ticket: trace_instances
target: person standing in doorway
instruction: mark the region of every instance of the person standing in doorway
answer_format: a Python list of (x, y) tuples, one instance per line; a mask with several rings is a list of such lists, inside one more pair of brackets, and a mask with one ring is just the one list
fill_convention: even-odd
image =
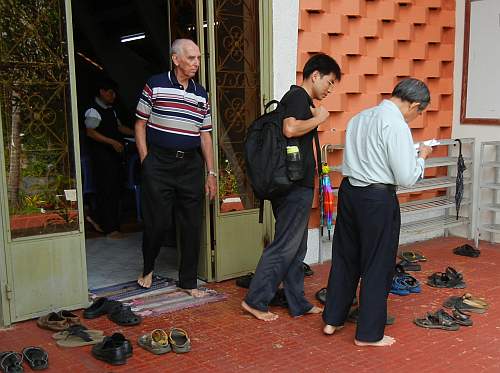
[(122, 178), (122, 154), (124, 149), (123, 136), (134, 136), (134, 131), (121, 123), (113, 106), (115, 102), (117, 86), (115, 82), (108, 78), (101, 78), (98, 82), (97, 96), (84, 114), (85, 120), (86, 134), (89, 139), (88, 143), (96, 185), (96, 216), (87, 216), (87, 221), (99, 232), (107, 234), (107, 237), (116, 239), (121, 238), (119, 212), (119, 202)]
[[(188, 39), (176, 39), (171, 46), (171, 56), (174, 68), (170, 71), (151, 77), (145, 85), (137, 107), (135, 129), (137, 146), (142, 165), (142, 207), (144, 226), (144, 231), (142, 248), (144, 265), (142, 274), (138, 279), (139, 285), (148, 289), (152, 284), (154, 265), (167, 229), (172, 223), (173, 209), (179, 233), (181, 258), (179, 272), (179, 287), (197, 298), (206, 294), (197, 288), (197, 270), (201, 238), (204, 192), (211, 199), (215, 198), (217, 184), (214, 166), (211, 132), (212, 126), (207, 91), (193, 80), (200, 66), (200, 50), (194, 42)], [(208, 172), (204, 186), (204, 176), (205, 165)]]
[(317, 54), (309, 59), (303, 68), (303, 83), (299, 86), (293, 85), (281, 100), (285, 110), (285, 118), (283, 122), (283, 134), (298, 147), (302, 160), (303, 178), (295, 183), (287, 193), (271, 201), (275, 220), (275, 236), (273, 242), (265, 248), (257, 267), (246, 297), (241, 307), (258, 319), (266, 321), (275, 320), (278, 316), (267, 309), (282, 281), (291, 316), (319, 313), (323, 310), (312, 305), (304, 296), (304, 283), (303, 262), (307, 249), (308, 223), (313, 199), (315, 170), (315, 160), (313, 148), (314, 133), (319, 125), (328, 119), (330, 113), (322, 106), (314, 107), (313, 99), (322, 100), (332, 91), (335, 83), (341, 79), (340, 67), (334, 59), (325, 54)]
[(426, 158), (432, 152), (432, 148), (421, 144), (417, 155), (408, 123), (420, 116), (430, 102), (430, 94), (428, 88), (421, 80), (408, 78), (397, 84), (390, 99), (382, 101), (378, 106), (363, 111), (352, 118), (347, 127), (342, 171), (344, 178), (340, 186), (336, 222), (332, 244), (332, 268), (330, 273), (323, 319), (325, 323), (324, 333), (330, 335), (343, 325), (348, 315), (360, 278), (359, 315), (354, 343), (359, 346), (389, 346), (395, 342), (395, 338), (384, 335), (387, 313), (387, 299), (393, 278), (400, 231), (400, 211), (396, 191), (397, 186), (411, 186), (423, 176)]

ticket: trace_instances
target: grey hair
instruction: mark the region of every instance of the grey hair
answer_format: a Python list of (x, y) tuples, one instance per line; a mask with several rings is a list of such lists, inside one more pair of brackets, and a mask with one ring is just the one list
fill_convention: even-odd
[(190, 42), (195, 43), (190, 39), (184, 38), (175, 39), (171, 46), (171, 55), (175, 55), (174, 54), (178, 55), (182, 55), (184, 51), (184, 47), (186, 44), (186, 43)]
[(419, 103), (418, 111), (423, 111), (427, 107), (430, 102), (430, 92), (427, 86), (423, 81), (413, 78), (408, 78), (399, 82), (395, 87), (392, 93), (392, 97), (397, 97), (404, 101), (411, 103)]

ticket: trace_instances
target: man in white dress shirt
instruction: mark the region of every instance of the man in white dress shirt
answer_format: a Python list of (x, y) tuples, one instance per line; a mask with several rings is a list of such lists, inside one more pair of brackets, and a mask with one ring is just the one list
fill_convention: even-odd
[(354, 343), (359, 346), (388, 346), (395, 342), (394, 338), (384, 335), (387, 312), (387, 298), (391, 286), (398, 246), (400, 226), (400, 211), (396, 191), (396, 186), (411, 186), (423, 176), (426, 158), (432, 151), (431, 147), (421, 144), (417, 155), (408, 124), (424, 111), (430, 101), (430, 94), (426, 85), (418, 79), (404, 79), (394, 88), (391, 98), (383, 101), (377, 106), (363, 111), (352, 118), (347, 126), (343, 168), (344, 178), (340, 186), (336, 222), (332, 245), (332, 263), (323, 318), (326, 325), (323, 330), (325, 334), (332, 334), (344, 324), (361, 277), (359, 315)]

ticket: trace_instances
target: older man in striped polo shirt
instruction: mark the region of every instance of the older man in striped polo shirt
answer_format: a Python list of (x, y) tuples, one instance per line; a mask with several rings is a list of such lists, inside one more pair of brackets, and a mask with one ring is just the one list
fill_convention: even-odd
[[(197, 288), (197, 271), (202, 225), (203, 193), (213, 199), (216, 193), (216, 174), (214, 170), (213, 153), (211, 134), (212, 127), (207, 93), (204, 88), (192, 79), (198, 71), (200, 64), (200, 50), (194, 42), (188, 39), (178, 39), (172, 43), (171, 52), (174, 70), (153, 76), (149, 79), (144, 88), (137, 107), (135, 129), (137, 146), (142, 165), (142, 207), (144, 226), (143, 245), (142, 245), (144, 265), (142, 274), (138, 280), (139, 285), (146, 288), (151, 286), (155, 261), (164, 238), (166, 230), (172, 223), (172, 208), (175, 212), (175, 220), (180, 232), (181, 258), (179, 272), (179, 287), (198, 297), (205, 293)], [(203, 188), (205, 163), (209, 172)]]

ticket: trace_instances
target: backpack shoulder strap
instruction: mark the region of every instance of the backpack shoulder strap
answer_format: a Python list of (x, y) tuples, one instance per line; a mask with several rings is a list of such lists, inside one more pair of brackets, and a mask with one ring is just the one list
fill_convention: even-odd
[(259, 223), (263, 224), (263, 215), (264, 205), (264, 201), (262, 198), (259, 202)]

